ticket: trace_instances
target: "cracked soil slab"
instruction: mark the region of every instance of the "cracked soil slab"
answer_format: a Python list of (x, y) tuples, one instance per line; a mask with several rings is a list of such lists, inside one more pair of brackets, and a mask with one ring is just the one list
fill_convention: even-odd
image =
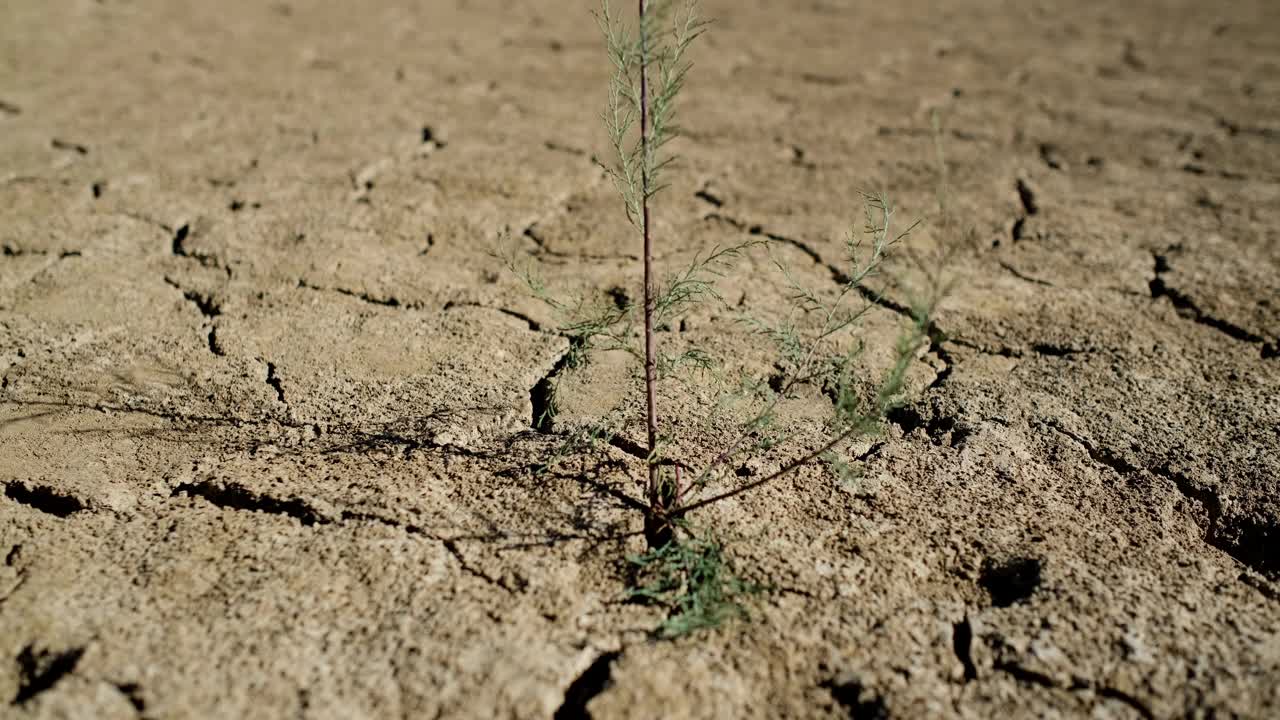
[[(718, 246), (765, 239), (801, 282), (830, 292), (846, 273), (844, 233), (862, 220), (859, 190), (885, 190), (906, 219), (926, 220), (908, 243), (926, 257), (946, 256), (955, 285), (907, 374), (907, 400), (879, 435), (848, 448), (862, 475), (842, 484), (820, 466), (696, 511), (744, 576), (771, 589), (750, 602), (750, 620), (669, 643), (651, 639), (661, 611), (627, 600), (627, 556), (640, 551), (644, 428), (626, 424), (600, 454), (581, 453), (538, 475), (569, 433), (635, 399), (635, 370), (617, 353), (572, 372), (556, 314), (530, 296), (494, 253), (536, 262), (548, 286), (624, 302), (639, 295), (636, 239), (594, 158), (608, 156), (598, 117), (609, 72), (588, 1), (390, 3), (12, 0), (0, 25), (0, 718), (51, 718), (1266, 717), (1280, 717), (1280, 67), (1280, 5), (1270, 1), (1097, 3), (704, 1), (716, 24), (698, 48), (681, 109), (680, 164), (654, 212), (662, 271)], [(785, 319), (787, 294), (768, 255), (753, 254), (721, 278), (723, 300), (659, 329), (664, 348), (706, 347), (766, 377), (773, 361), (761, 338), (733, 320), (738, 309)], [(866, 294), (860, 392), (884, 371), (910, 299), (889, 282)], [(677, 454), (696, 465), (725, 444), (726, 427), (705, 422), (706, 385), (663, 395)], [(779, 412), (801, 441), (820, 437), (831, 401), (819, 388), (803, 388)], [(738, 465), (729, 483), (768, 472), (784, 458), (767, 455)], [(911, 276), (900, 254), (888, 276)]]

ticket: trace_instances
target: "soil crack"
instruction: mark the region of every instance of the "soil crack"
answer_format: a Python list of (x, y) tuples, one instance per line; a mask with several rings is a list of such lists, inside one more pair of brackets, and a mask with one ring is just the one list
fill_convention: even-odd
[(1015, 181), (1015, 189), (1023, 212), (1015, 220), (1010, 230), (1011, 240), (1015, 243), (1023, 239), (1025, 230), (1025, 224), (1029, 217), (1036, 215), (1039, 211), (1039, 207), (1035, 193), (1028, 183), (1020, 178)]
[(819, 687), (828, 690), (834, 702), (845, 709), (850, 720), (888, 720), (890, 714), (882, 696), (867, 688), (856, 678), (848, 677), (848, 673), (843, 673), (839, 676), (822, 682)]
[(34, 509), (40, 512), (60, 518), (66, 518), (75, 513), (85, 510), (86, 506), (81, 500), (73, 496), (61, 493), (48, 486), (38, 485), (29, 486), (22, 482), (12, 481), (5, 483), (4, 495), (11, 500)]
[(1026, 667), (1014, 661), (1002, 661), (994, 664), (993, 669), (1007, 674), (1015, 680), (1023, 684), (1034, 685), (1050, 689), (1064, 690), (1074, 692), (1091, 691), (1099, 697), (1114, 700), (1125, 704), (1147, 720), (1152, 720), (1155, 716), (1148, 705), (1137, 697), (1113, 687), (1103, 685), (1079, 678), (1074, 679), (1070, 686), (1061, 685), (1048, 675)]
[(30, 643), (22, 649), (16, 659), (19, 671), (19, 683), (17, 692), (11, 704), (15, 706), (20, 706), (53, 687), (66, 676), (74, 672), (85, 651), (85, 647), (77, 647), (62, 651), (36, 651)]
[(1067, 437), (1082, 447), (1094, 462), (1107, 467), (1124, 476), (1137, 472), (1139, 468), (1128, 461), (1106, 449), (1097, 447), (1087, 440), (1073, 432), (1063, 427), (1058, 422), (1050, 421), (1046, 426)]
[(183, 494), (202, 498), (216, 506), (222, 508), (287, 516), (295, 519), (305, 526), (330, 524), (332, 520), (300, 498), (282, 499), (255, 492), (235, 483), (220, 484), (212, 481), (203, 481), (192, 483), (182, 483), (171, 491), (171, 498)]
[[(191, 228), (189, 223), (185, 223), (175, 229), (148, 217), (137, 215), (130, 216), (157, 226), (166, 231), (172, 233), (171, 246), (171, 252), (174, 256), (197, 260), (202, 266), (214, 268), (220, 267), (219, 261), (214, 256), (187, 248), (186, 243), (191, 234)], [(225, 267), (224, 269), (228, 276), (232, 275), (230, 267)]]
[(566, 349), (556, 361), (546, 375), (539, 379), (530, 390), (531, 413), (530, 426), (539, 433), (548, 434), (553, 433), (557, 408), (555, 395), (557, 378), (568, 366), (573, 356), (572, 352)]
[[(32, 249), (26, 249), (6, 244), (0, 247), (0, 256), (9, 257), (20, 257), (29, 256), (46, 257), (55, 255), (55, 254), (44, 250)], [(78, 257), (82, 256), (82, 252), (78, 250), (64, 250), (56, 253), (56, 258), (60, 260), (71, 257)]]
[(221, 357), (226, 356), (217, 339), (217, 334), (216, 318), (222, 314), (222, 309), (220, 303), (210, 295), (206, 295), (184, 288), (181, 284), (166, 275), (162, 280), (167, 284), (181, 292), (186, 300), (194, 304), (204, 317), (204, 321), (209, 327), (206, 335), (208, 348), (213, 355)]
[(311, 284), (304, 279), (299, 279), (296, 287), (323, 292), (333, 292), (357, 299), (367, 303), (385, 307), (416, 309), (421, 306), (416, 303), (402, 303), (396, 296), (389, 296), (381, 297), (365, 291), (358, 291), (341, 287), (324, 287)]
[(963, 676), (965, 684), (978, 678), (977, 667), (972, 658), (973, 629), (969, 619), (966, 615), (961, 621), (953, 624), (953, 635), (952, 639), (953, 651), (963, 667)]
[(1277, 347), (1279, 343), (1268, 343), (1265, 338), (1230, 322), (1210, 315), (1201, 309), (1190, 296), (1168, 285), (1162, 276), (1171, 270), (1167, 255), (1153, 253), (1154, 267), (1154, 278), (1148, 282), (1152, 300), (1167, 298), (1182, 317), (1214, 329), (1238, 341), (1262, 345), (1261, 353), (1264, 359), (1278, 357)]
[(576, 678), (571, 682), (565, 692), (563, 702), (553, 715), (554, 720), (589, 720), (593, 717), (587, 708), (588, 703), (612, 685), (612, 666), (621, 656), (621, 651), (612, 651), (601, 654)]
[(135, 711), (140, 714), (145, 712), (146, 708), (146, 703), (139, 684), (130, 682), (126, 683), (113, 682), (112, 684), (128, 701)]
[(273, 363), (266, 362), (267, 374), (265, 382), (275, 390), (278, 401), (284, 404), (288, 405), (285, 395), (281, 379), (278, 374), (276, 367)]
[(998, 263), (1000, 267), (1004, 269), (1017, 278), (1026, 282), (1046, 287), (1056, 287), (1053, 283), (1025, 274), (1007, 262), (1000, 260)]
[(538, 332), (542, 331), (541, 325), (531, 317), (518, 311), (508, 308), (497, 306), (492, 306), (477, 302), (461, 302), (452, 300), (445, 303), (441, 311), (447, 312), (455, 308), (466, 307), (480, 308), (504, 314), (522, 321), (526, 323), (531, 331)]
[(509, 593), (514, 594), (518, 593), (519, 589), (515, 588), (504, 578), (495, 578), (484, 571), (469, 564), (458, 547), (455, 540), (447, 538), (438, 538), (442, 543), (444, 547), (455, 559), (466, 574), (476, 577), (493, 586), (501, 588)]
[(89, 154), (89, 148), (83, 144), (64, 140), (57, 138), (53, 138), (49, 145), (54, 149), (72, 152), (83, 156)]
[(1268, 577), (1280, 574), (1280, 562), (1268, 550), (1280, 534), (1280, 524), (1268, 519), (1230, 518), (1225, 514), (1221, 498), (1213, 489), (1200, 486), (1183, 474), (1172, 470), (1168, 462), (1159, 466), (1141, 468), (1107, 449), (1098, 447), (1055, 422), (1048, 422), (1047, 426), (1082, 446), (1094, 462), (1110, 468), (1125, 477), (1144, 471), (1169, 481), (1181, 495), (1202, 508), (1204, 513), (1203, 520), (1196, 519), (1206, 544), (1226, 554), (1242, 564)]
[(537, 254), (559, 259), (591, 260), (595, 261), (606, 260), (615, 260), (638, 261), (640, 256), (625, 253), (615, 254), (574, 253), (554, 250), (547, 245), (546, 239), (536, 231), (537, 221), (524, 229), (521, 235), (535, 244), (538, 249)]

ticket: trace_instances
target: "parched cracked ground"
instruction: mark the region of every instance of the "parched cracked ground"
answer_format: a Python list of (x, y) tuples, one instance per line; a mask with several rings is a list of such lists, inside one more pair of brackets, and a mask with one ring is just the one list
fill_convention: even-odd
[[(950, 268), (959, 280), (911, 377), (911, 396), (884, 435), (857, 445), (866, 475), (846, 488), (816, 470), (700, 511), (699, 521), (727, 539), (736, 566), (777, 588), (754, 604), (751, 621), (678, 642), (650, 642), (656, 610), (621, 602), (627, 579), (619, 558), (637, 549), (638, 427), (617, 438), (611, 456), (576, 458), (549, 476), (529, 473), (574, 423), (607, 409), (624, 377), (609, 360), (570, 375), (552, 318), (486, 252), (504, 228), (557, 286), (635, 293), (635, 247), (593, 155), (604, 152), (596, 119), (607, 73), (587, 2), (278, 3), (22, 2), (7, 4), (0, 40), (0, 709), (3, 717), (1150, 717), (1280, 715), (1280, 5), (1270, 2), (1010, 3), (705, 2), (717, 25), (699, 50), (684, 105), (684, 163), (657, 216), (664, 263), (752, 235), (767, 237), (803, 278), (818, 286), (843, 278), (841, 239), (863, 188), (885, 188), (907, 217), (932, 216), (938, 177), (930, 113), (941, 111), (951, 214), (969, 231)], [(664, 343), (700, 342), (738, 358), (762, 352), (755, 339), (707, 313), (662, 333)], [(780, 308), (763, 260), (748, 260), (724, 281), (726, 297), (768, 312)], [(718, 447), (691, 403), (666, 399), (680, 453), (697, 462)], [(871, 372), (902, 321), (903, 299), (889, 293), (866, 321)], [(818, 394), (788, 411), (792, 422), (817, 428), (827, 401)], [(535, 429), (554, 374), (562, 413)], [(927, 250), (955, 241), (932, 225), (912, 240)]]

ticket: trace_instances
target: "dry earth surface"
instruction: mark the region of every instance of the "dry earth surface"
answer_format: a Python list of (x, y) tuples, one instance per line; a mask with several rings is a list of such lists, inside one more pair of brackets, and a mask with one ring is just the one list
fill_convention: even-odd
[[(540, 391), (569, 346), (549, 315), (485, 252), (505, 226), (556, 286), (636, 294), (635, 241), (593, 156), (605, 150), (598, 119), (608, 70), (587, 0), (336, 3), (164, 0), (8, 0), (0, 31), (0, 716), (17, 718), (684, 717), (1280, 717), (1280, 3), (1126, 2), (706, 0), (717, 25), (699, 49), (684, 105), (683, 165), (657, 212), (664, 268), (718, 243), (768, 236), (801, 277), (821, 288), (841, 276), (842, 232), (860, 211), (857, 188), (885, 188), (907, 216), (935, 220), (938, 176), (929, 116), (940, 110), (952, 213), (972, 242), (925, 224), (917, 248), (957, 247), (949, 267), (959, 283), (938, 316), (934, 340), (912, 368), (910, 398), (881, 435), (849, 449), (864, 460), (863, 480), (843, 486), (819, 468), (698, 512), (696, 522), (723, 538), (738, 570), (775, 588), (752, 603), (750, 621), (669, 643), (650, 638), (661, 611), (626, 602), (625, 554), (639, 551), (637, 425), (600, 455), (581, 455), (547, 476), (530, 473), (574, 425), (606, 411), (630, 386), (611, 358), (559, 379), (560, 416), (547, 433), (531, 429)], [(713, 308), (659, 334), (663, 343), (699, 342), (750, 363), (767, 348)], [(767, 314), (782, 308), (768, 260), (753, 256), (725, 280), (725, 297)], [(668, 395), (663, 406), (691, 463), (718, 448), (693, 401)], [(869, 383), (902, 322), (902, 299), (890, 292), (865, 323)], [(801, 431), (818, 431), (829, 401), (817, 393), (787, 410)]]

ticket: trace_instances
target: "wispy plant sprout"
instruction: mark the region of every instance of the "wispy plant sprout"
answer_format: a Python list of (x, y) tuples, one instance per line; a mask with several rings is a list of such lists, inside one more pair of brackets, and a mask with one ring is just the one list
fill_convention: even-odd
[[(503, 257), (509, 267), (563, 319), (557, 330), (571, 339), (568, 366), (579, 367), (595, 350), (623, 349), (642, 363), (645, 406), (646, 462), (644, 536), (651, 551), (675, 546), (677, 527), (688, 527), (686, 517), (693, 510), (763, 486), (816, 461), (825, 461), (842, 475), (849, 470), (838, 454), (853, 436), (876, 431), (887, 412), (900, 402), (908, 367), (933, 332), (930, 317), (941, 294), (931, 281), (929, 296), (911, 301), (912, 323), (895, 345), (895, 361), (866, 408), (851, 374), (862, 345), (842, 349), (838, 334), (858, 322), (880, 297), (867, 284), (881, 273), (887, 253), (916, 226), (896, 230), (893, 205), (883, 196), (864, 194), (865, 224), (850, 231), (846, 245), (848, 272), (834, 293), (818, 293), (799, 282), (783, 262), (773, 259), (789, 292), (792, 316), (775, 326), (746, 316), (748, 327), (777, 346), (781, 376), (768, 381), (744, 377), (740, 392), (723, 392), (708, 420), (722, 420), (727, 406), (744, 401), (752, 408), (725, 447), (700, 471), (661, 454), (664, 441), (657, 403), (658, 383), (684, 366), (712, 369), (712, 359), (697, 347), (671, 357), (659, 349), (655, 330), (706, 300), (721, 301), (714, 280), (748, 249), (771, 242), (766, 235), (753, 235), (740, 243), (697, 254), (689, 266), (656, 284), (651, 201), (665, 188), (664, 175), (674, 159), (665, 149), (679, 134), (674, 107), (689, 69), (687, 51), (708, 25), (697, 14), (697, 0), (637, 0), (637, 21), (632, 30), (616, 14), (607, 0), (596, 15), (613, 68), (603, 120), (613, 152), (613, 162), (601, 165), (622, 197), (625, 214), (643, 246), (642, 348), (634, 343), (632, 305), (580, 299), (565, 301), (551, 295), (534, 268), (513, 255)], [(825, 439), (758, 479), (709, 496), (699, 495), (745, 455), (772, 450), (798, 438), (798, 433), (778, 434), (773, 428), (777, 407), (801, 385), (821, 386), (833, 399), (834, 416)], [(581, 448), (611, 439), (626, 423), (626, 412), (619, 408), (591, 427), (572, 432), (546, 466)], [(643, 556), (671, 570), (690, 567), (681, 551)], [(550, 417), (535, 419), (535, 427), (550, 428)], [(556, 412), (553, 392), (544, 413)], [(708, 548), (692, 539), (689, 548)]]
[[(609, 103), (603, 118), (616, 156), (615, 164), (605, 167), (623, 198), (629, 220), (642, 238), (645, 419), (647, 445), (647, 511), (645, 533), (651, 547), (661, 546), (672, 537), (670, 521), (681, 493), (679, 471), (671, 480), (663, 477), (659, 453), (659, 429), (657, 407), (658, 356), (654, 325), (660, 302), (654, 282), (653, 239), (649, 201), (665, 188), (661, 175), (674, 158), (664, 154), (663, 147), (679, 133), (675, 122), (674, 101), (682, 87), (689, 65), (685, 58), (688, 48), (707, 26), (697, 15), (695, 1), (688, 1), (682, 14), (671, 13), (671, 0), (637, 0), (638, 21), (634, 37), (616, 20), (608, 0), (604, 1), (598, 17), (614, 69), (610, 84)], [(638, 118), (638, 137), (632, 138), (630, 130)]]

